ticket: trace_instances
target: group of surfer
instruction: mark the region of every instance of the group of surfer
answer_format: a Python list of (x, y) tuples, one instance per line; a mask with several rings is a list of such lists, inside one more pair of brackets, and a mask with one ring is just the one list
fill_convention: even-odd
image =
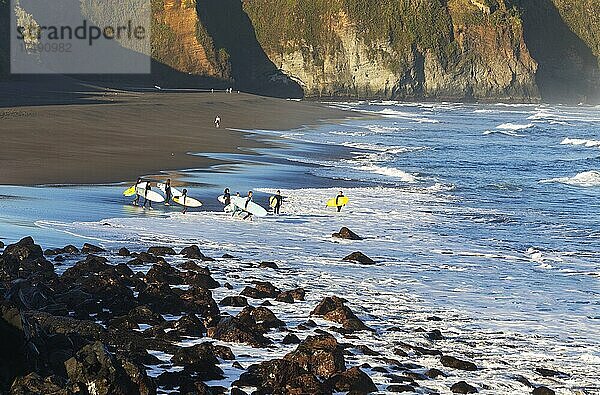
[[(224, 206), (224, 211), (232, 213), (232, 217), (239, 216), (246, 220), (251, 220), (256, 213), (259, 216), (266, 215), (266, 211), (261, 207), (253, 203), (254, 196), (252, 191), (248, 192), (247, 196), (242, 197), (239, 192), (235, 193), (236, 202), (232, 201), (232, 196), (229, 188), (225, 188), (222, 196), (218, 199)], [(181, 192), (172, 188), (171, 183), (171, 179), (167, 179), (165, 183), (156, 185), (164, 192), (164, 205), (169, 206), (172, 200), (183, 206), (182, 213), (186, 213), (189, 206), (188, 202), (195, 201), (197, 206), (192, 205), (193, 208), (201, 205), (201, 203), (187, 196), (188, 192), (185, 188)], [(149, 193), (152, 189), (150, 182), (145, 182), (140, 176), (132, 188), (134, 192), (135, 196), (132, 204), (138, 206), (141, 197), (144, 197), (143, 208), (149, 207), (152, 210), (152, 200)], [(271, 198), (269, 202), (275, 215), (280, 215), (280, 211), (283, 204), (283, 198), (279, 189)], [(347, 204), (348, 199), (344, 195), (342, 191), (339, 191), (338, 195), (328, 202), (328, 206), (335, 206), (339, 213), (343, 206)], [(258, 208), (259, 212), (255, 213)]]

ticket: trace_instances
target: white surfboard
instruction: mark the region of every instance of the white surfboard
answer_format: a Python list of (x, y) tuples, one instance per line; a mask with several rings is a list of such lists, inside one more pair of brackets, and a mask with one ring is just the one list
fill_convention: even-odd
[(199, 201), (193, 198), (186, 196), (185, 197), (181, 195), (173, 198), (173, 201), (183, 206), (193, 208), (201, 207), (202, 203)]
[(145, 188), (141, 188), (137, 187), (136, 193), (142, 197), (147, 199), (150, 201), (158, 203), (164, 202), (164, 197), (162, 196), (158, 193), (152, 190), (147, 191)]
[[(171, 191), (172, 195), (173, 198), (178, 197), (182, 195), (182, 192), (177, 189), (173, 187), (171, 187)], [(166, 195), (166, 184), (162, 183), (157, 183), (157, 187)]]
[(223, 195), (221, 195), (216, 199), (223, 204), (225, 204), (225, 196)]
[(258, 217), (263, 217), (267, 216), (267, 212), (264, 208), (257, 204), (253, 202), (249, 202), (246, 207), (246, 197), (239, 197), (235, 196), (231, 198), (232, 204), (243, 210), (248, 212)]

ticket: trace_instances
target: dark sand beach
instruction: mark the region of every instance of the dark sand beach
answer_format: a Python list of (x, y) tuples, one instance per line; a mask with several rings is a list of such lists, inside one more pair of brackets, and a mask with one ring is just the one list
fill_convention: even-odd
[[(240, 93), (208, 92), (175, 92), (171, 91), (133, 92), (110, 90), (70, 94), (77, 99), (68, 104), (19, 105), (25, 102), (34, 104), (36, 100), (20, 101), (20, 92), (16, 89), (13, 93), (16, 106), (9, 106), (9, 101), (4, 100), (0, 113), (0, 185), (72, 184), (92, 184), (116, 182), (133, 179), (139, 175), (153, 174), (164, 171), (206, 167), (212, 163), (209, 159), (193, 156), (188, 153), (234, 152), (240, 147), (255, 147), (262, 143), (244, 138), (244, 133), (228, 129), (288, 129), (316, 123), (320, 120), (346, 117), (347, 113), (318, 104), (269, 98)], [(221, 128), (215, 128), (213, 123), (216, 115), (222, 118)], [(37, 101), (45, 104), (42, 93)]]

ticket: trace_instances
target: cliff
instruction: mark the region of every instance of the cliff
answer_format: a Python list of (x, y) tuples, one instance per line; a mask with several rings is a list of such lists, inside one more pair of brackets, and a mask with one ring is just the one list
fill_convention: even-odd
[[(594, 0), (285, 0), (151, 0), (153, 13), (152, 34), (153, 74), (149, 80), (169, 85), (234, 86), (238, 89), (267, 95), (287, 97), (381, 98), (425, 100), (455, 100), (600, 102), (600, 2)], [(1, 56), (0, 71), (6, 72), (6, 56)], [(1, 42), (0, 51), (6, 53), (6, 42)], [(7, 0), (0, 0), (0, 6), (5, 7)]]

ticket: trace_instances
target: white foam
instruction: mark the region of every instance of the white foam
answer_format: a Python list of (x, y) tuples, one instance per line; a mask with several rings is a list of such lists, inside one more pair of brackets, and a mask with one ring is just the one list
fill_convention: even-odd
[(593, 147), (600, 147), (600, 140), (583, 139), (571, 138), (565, 138), (561, 143), (561, 145), (572, 145), (576, 146)]
[(499, 124), (496, 128), (500, 130), (508, 130), (512, 131), (523, 130), (529, 129), (534, 127), (536, 125), (529, 123), (531, 124), (518, 124), (512, 123), (508, 122), (510, 123), (504, 123), (500, 125)]
[(397, 168), (383, 166), (371, 165), (361, 166), (356, 169), (360, 170), (398, 179), (404, 182), (411, 183), (417, 182), (417, 177), (414, 175)]
[(484, 135), (489, 135), (498, 134), (513, 137), (526, 137), (513, 131), (507, 130), (488, 130), (483, 132)]
[(550, 179), (542, 180), (541, 179), (540, 183), (560, 183), (574, 186), (585, 187), (596, 187), (600, 186), (600, 171), (593, 170), (580, 173), (573, 177), (562, 177)]

